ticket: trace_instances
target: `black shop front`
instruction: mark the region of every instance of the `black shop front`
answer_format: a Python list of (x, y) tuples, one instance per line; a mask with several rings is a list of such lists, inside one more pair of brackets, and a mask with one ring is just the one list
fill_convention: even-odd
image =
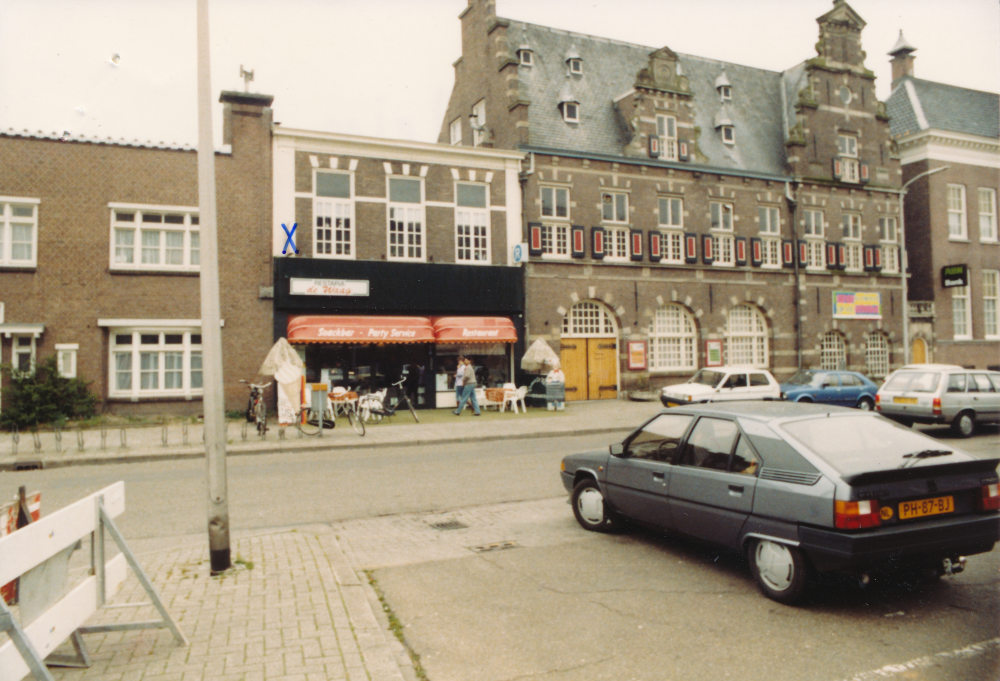
[(524, 297), (522, 269), (513, 267), (285, 258), (275, 259), (274, 296), (274, 340), (285, 336), (305, 360), (307, 382), (341, 386), (361, 393), (391, 387), (399, 380), (419, 408), (454, 407), (453, 378), (458, 355), (471, 356), (482, 386), (492, 387), (515, 381), (515, 359), (524, 353)]

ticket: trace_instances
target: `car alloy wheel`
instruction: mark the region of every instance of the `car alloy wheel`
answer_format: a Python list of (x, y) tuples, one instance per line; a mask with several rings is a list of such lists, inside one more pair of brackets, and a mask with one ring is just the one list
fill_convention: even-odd
[(610, 529), (611, 521), (605, 503), (602, 491), (596, 481), (590, 477), (578, 483), (573, 491), (571, 499), (575, 516), (578, 522), (585, 530), (604, 532)]
[(866, 397), (862, 397), (857, 404), (857, 408), (862, 411), (871, 411), (873, 408), (873, 404), (871, 400)]
[(966, 412), (961, 412), (952, 423), (953, 432), (959, 437), (966, 438), (971, 436), (975, 429), (975, 419), (972, 413)]
[(750, 546), (750, 563), (758, 586), (765, 595), (776, 601), (787, 604), (795, 602), (802, 594), (806, 585), (807, 562), (799, 549), (765, 539), (755, 539)]

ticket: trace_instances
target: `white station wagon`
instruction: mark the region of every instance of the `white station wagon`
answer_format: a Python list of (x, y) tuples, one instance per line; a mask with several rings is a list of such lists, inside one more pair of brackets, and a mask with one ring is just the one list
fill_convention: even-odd
[(720, 367), (700, 369), (687, 383), (668, 386), (661, 389), (660, 401), (666, 408), (697, 403), (742, 400), (781, 400), (781, 386), (767, 370), (744, 366), (724, 366)]

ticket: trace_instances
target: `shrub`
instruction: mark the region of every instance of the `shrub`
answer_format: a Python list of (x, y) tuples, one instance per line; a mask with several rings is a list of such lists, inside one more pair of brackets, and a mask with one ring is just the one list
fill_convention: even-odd
[(59, 375), (56, 357), (52, 356), (37, 364), (33, 374), (25, 374), (15, 370), (9, 365), (3, 365), (0, 370), (11, 381), (2, 391), (2, 410), (0, 414), (0, 427), (10, 429), (14, 426), (21, 428), (64, 421), (68, 419), (87, 418), (94, 416), (96, 398), (88, 389), (89, 384), (77, 378), (66, 378)]

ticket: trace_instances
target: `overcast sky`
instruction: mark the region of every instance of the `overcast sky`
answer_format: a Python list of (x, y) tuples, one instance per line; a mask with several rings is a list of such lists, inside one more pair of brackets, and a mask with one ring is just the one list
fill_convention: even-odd
[[(453, 82), (453, 63), (461, 54), (459, 15), (467, 0), (211, 0), (212, 91), (243, 90), (239, 66), (255, 71), (250, 91), (274, 95), (275, 119), (287, 127), (435, 142)], [(0, 0), (0, 130), (28, 130), (195, 145), (197, 140), (195, 0)], [(830, 0), (497, 0), (497, 13), (503, 17), (705, 57), (777, 71), (785, 70), (815, 55), (816, 18), (833, 7)], [(891, 80), (887, 52), (894, 46), (900, 29), (916, 49), (916, 77), (1000, 93), (1000, 4), (995, 0), (853, 0), (850, 4), (868, 23), (863, 35), (868, 67), (876, 73), (878, 98), (887, 99)], [(215, 95), (215, 139), (221, 140), (221, 108)], [(110, 64), (113, 53), (121, 56), (117, 67)]]

